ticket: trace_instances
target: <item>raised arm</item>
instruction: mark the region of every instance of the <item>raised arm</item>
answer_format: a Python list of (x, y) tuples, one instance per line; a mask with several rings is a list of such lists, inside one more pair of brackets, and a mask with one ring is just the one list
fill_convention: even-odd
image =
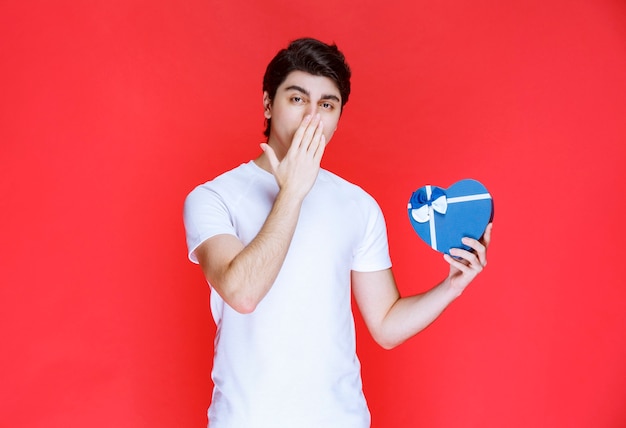
[(279, 160), (270, 145), (263, 144), (264, 153), (262, 156), (276, 179), (279, 189), (275, 202), (263, 226), (255, 238), (246, 246), (237, 238), (231, 235), (217, 235), (204, 242), (194, 251), (209, 283), (232, 308), (241, 313), (251, 313), (271, 288), (283, 264), (295, 230), (299, 216), (302, 202), (312, 187), (318, 174), (321, 160), (325, 146), (325, 138), (322, 132), (323, 126), (318, 116), (305, 118), (294, 135), (291, 146), (283, 158)]
[(487, 263), (486, 250), (490, 242), (492, 225), (489, 224), (481, 241), (465, 238), (463, 243), (473, 248), (472, 252), (459, 249), (452, 249), (451, 254), (462, 259), (459, 260), (444, 254), (445, 259), (450, 265), (450, 272), (446, 279), (428, 291), (417, 295), (401, 298), (391, 269), (374, 272), (352, 272), (352, 285), (355, 298), (367, 326), (374, 339), (384, 348), (390, 349), (402, 343), (428, 326), (459, 296), (469, 284), (483, 269)]

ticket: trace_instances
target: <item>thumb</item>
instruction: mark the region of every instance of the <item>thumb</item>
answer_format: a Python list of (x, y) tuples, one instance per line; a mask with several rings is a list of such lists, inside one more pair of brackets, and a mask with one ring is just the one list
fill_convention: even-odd
[(276, 171), (279, 165), (279, 162), (277, 157), (272, 147), (271, 147), (266, 143), (261, 143), (260, 146), (266, 155), (273, 171)]

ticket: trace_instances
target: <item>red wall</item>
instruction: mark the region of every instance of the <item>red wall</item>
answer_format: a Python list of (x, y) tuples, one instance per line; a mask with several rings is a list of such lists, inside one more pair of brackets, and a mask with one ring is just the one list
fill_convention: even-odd
[(379, 350), (357, 318), (358, 342), (366, 393), (373, 415), (373, 427), (626, 427), (626, 293), (622, 254), (626, 232), (623, 219), (626, 185), (626, 4), (620, 0), (426, 1), (340, 3), (333, 1), (265, 1), (256, 6), (240, 0), (50, 2), (6, 0), (0, 3), (0, 344), (0, 401), (3, 427), (204, 427), (209, 399), (213, 326), (207, 306), (208, 291), (198, 268), (187, 261), (181, 216), (183, 197), (197, 184), (258, 154), (263, 129), (261, 79), (267, 61), (291, 39), (307, 35), (338, 43), (353, 67), (353, 94), (323, 162), (326, 167), (361, 185), (378, 199), (386, 215), (396, 275), (403, 295), (423, 290), (446, 274), (446, 263), (416, 237), (406, 217), (405, 206), (411, 192), (426, 183), (445, 187), (468, 176), (484, 182), (495, 197), (496, 215), (488, 269), (432, 327), (394, 351)]

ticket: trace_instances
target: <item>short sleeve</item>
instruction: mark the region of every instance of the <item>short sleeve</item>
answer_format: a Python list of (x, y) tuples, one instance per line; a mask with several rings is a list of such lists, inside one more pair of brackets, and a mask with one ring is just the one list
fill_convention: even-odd
[(353, 262), (352, 270), (363, 272), (371, 272), (386, 269), (392, 266), (389, 252), (386, 225), (384, 217), (382, 212), (375, 200), (368, 195), (365, 206), (362, 212), (366, 213), (364, 233), (360, 244), (356, 249)]
[(229, 234), (236, 235), (236, 233), (230, 213), (222, 197), (205, 184), (197, 187), (186, 197), (184, 204), (183, 215), (188, 253), (188, 259), (197, 264), (198, 260), (194, 252), (202, 242), (214, 236), (221, 234)]

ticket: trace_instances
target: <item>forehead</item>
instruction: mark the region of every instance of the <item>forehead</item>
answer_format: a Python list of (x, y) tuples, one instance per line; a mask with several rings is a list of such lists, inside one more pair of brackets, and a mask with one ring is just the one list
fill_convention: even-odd
[(312, 95), (316, 94), (333, 95), (340, 99), (340, 92), (333, 80), (327, 77), (315, 75), (302, 71), (293, 71), (287, 75), (283, 83), (279, 86), (278, 91), (285, 90), (289, 88), (297, 87), (305, 90)]

